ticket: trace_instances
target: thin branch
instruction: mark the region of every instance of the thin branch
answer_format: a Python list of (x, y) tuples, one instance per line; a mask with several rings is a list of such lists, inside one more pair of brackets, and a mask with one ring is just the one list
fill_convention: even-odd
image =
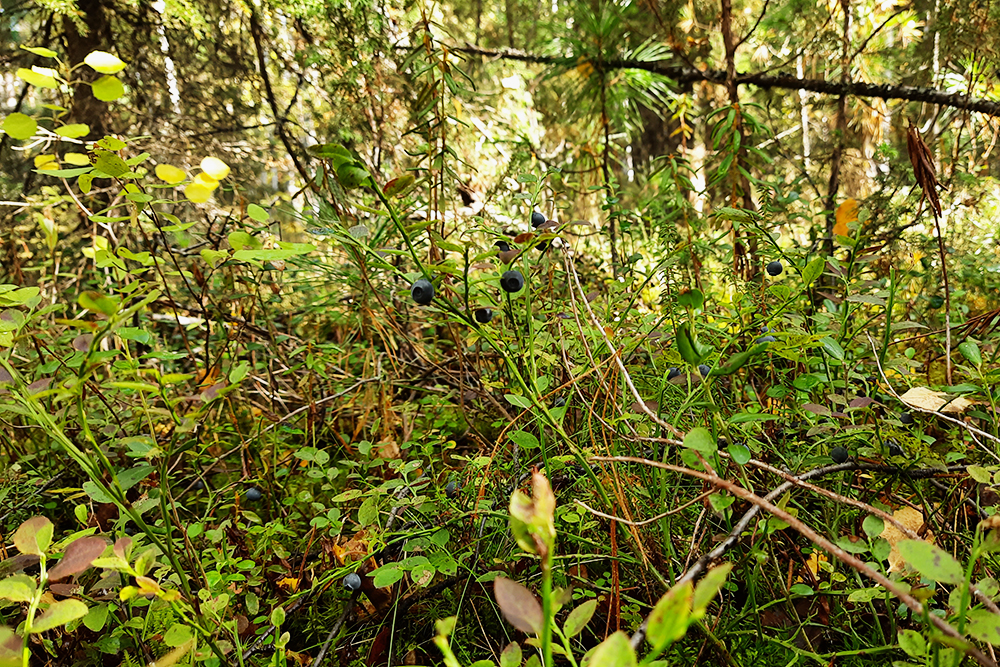
[[(754, 85), (763, 89), (778, 89), (801, 90), (836, 96), (845, 95), (889, 100), (896, 99), (920, 102), (977, 112), (1000, 118), (1000, 102), (970, 97), (960, 93), (950, 93), (928, 87), (903, 86), (860, 82), (837, 82), (820, 79), (800, 78), (787, 74), (768, 74), (759, 72), (737, 73), (735, 81), (737, 85)], [(604, 69), (637, 69), (662, 75), (680, 84), (704, 81), (717, 84), (725, 84), (725, 70), (700, 70), (691, 67), (670, 65), (665, 61), (643, 61), (624, 59), (614, 59), (602, 62)], [(547, 65), (577, 66), (580, 61), (575, 57), (541, 56), (517, 50), (492, 50), (469, 45), (450, 47), (453, 51), (491, 58)]]
[[(814, 544), (842, 562), (882, 586), (911, 610), (917, 618), (924, 618), (924, 607), (919, 601), (888, 578), (857, 557), (845, 551), (796, 517), (742, 486), (720, 477), (716, 474), (634, 457), (621, 456), (617, 457), (593, 457), (594, 460), (639, 463), (696, 478), (724, 489), (733, 495), (758, 507), (784, 522)], [(996, 667), (996, 663), (984, 654), (952, 626), (934, 614), (928, 614), (929, 621), (939, 631), (955, 640), (955, 646), (974, 658), (985, 667)], [(640, 644), (645, 633), (646, 622), (632, 638), (633, 646)]]

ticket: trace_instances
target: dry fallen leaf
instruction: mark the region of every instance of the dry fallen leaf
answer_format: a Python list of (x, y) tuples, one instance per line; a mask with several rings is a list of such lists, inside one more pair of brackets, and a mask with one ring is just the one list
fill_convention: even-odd
[(938, 411), (946, 413), (961, 413), (973, 405), (971, 401), (962, 397), (952, 397), (945, 393), (934, 391), (926, 387), (914, 387), (900, 397), (903, 402), (910, 406), (926, 410)]
[[(904, 566), (904, 561), (898, 550), (897, 543), (910, 538), (894, 525), (886, 522), (883, 531), (880, 536), (891, 545), (891, 551), (888, 558), (889, 564), (888, 572), (901, 571)], [(910, 507), (903, 507), (892, 513), (895, 520), (913, 532), (918, 532), (924, 523), (924, 515), (919, 511)], [(928, 542), (933, 543), (933, 534), (928, 530), (925, 537)]]

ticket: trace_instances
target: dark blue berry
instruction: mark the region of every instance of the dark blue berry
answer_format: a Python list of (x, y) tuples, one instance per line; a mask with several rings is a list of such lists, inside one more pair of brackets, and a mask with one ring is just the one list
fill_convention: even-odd
[(519, 271), (511, 270), (504, 273), (501, 278), (500, 283), (503, 290), (509, 293), (516, 293), (523, 289), (525, 282), (523, 275)]
[(672, 367), (668, 369), (667, 379), (668, 381), (680, 376), (681, 374), (680, 370), (676, 367)]
[(847, 461), (849, 457), (849, 453), (847, 449), (840, 446), (836, 446), (831, 449), (830, 454), (833, 461), (838, 464), (843, 463)]
[(412, 284), (411, 289), (411, 295), (414, 301), (420, 305), (425, 305), (430, 304), (434, 296), (434, 287), (432, 283), (425, 279), (419, 279)]
[(507, 241), (499, 240), (494, 243), (494, 246), (498, 248), (502, 252), (507, 252), (511, 250), (511, 249)]
[(914, 424), (914, 419), (912, 415), (908, 412), (900, 413), (899, 418), (900, 422), (905, 425), (910, 425)]
[(766, 335), (767, 336), (762, 336), (756, 339), (755, 343), (759, 344), (760, 343), (769, 343), (778, 341), (774, 336)]
[(493, 317), (493, 313), (492, 309), (488, 308), (479, 308), (474, 313), (474, 317), (477, 322), (481, 324), (485, 324), (491, 321)]
[(361, 577), (357, 574), (352, 572), (346, 575), (343, 580), (343, 584), (345, 588), (353, 592), (358, 590), (361, 588), (362, 582)]
[(780, 275), (783, 271), (783, 267), (780, 261), (773, 261), (766, 265), (766, 270), (769, 275), (773, 277)]
[(531, 217), (531, 224), (533, 228), (537, 228), (545, 223), (546, 219), (545, 215), (537, 211), (533, 211)]
[(250, 502), (255, 502), (260, 500), (263, 498), (263, 494), (260, 490), (255, 487), (252, 487), (246, 491), (246, 500)]
[(565, 406), (566, 402), (565, 398), (560, 396), (555, 399), (552, 404), (554, 408), (559, 408)]
[(895, 440), (889, 439), (886, 443), (889, 455), (892, 456), (904, 456), (904, 451), (900, 446)]
[(453, 498), (457, 495), (461, 488), (461, 485), (455, 480), (451, 480), (446, 484), (445, 493), (448, 498)]
[(706, 377), (710, 374), (711, 367), (705, 364), (702, 364), (698, 366), (699, 373), (704, 377)]

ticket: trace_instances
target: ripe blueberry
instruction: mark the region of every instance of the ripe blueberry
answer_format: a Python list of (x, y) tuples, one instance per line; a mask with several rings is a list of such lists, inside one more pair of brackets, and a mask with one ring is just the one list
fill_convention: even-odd
[(773, 277), (782, 274), (783, 268), (781, 262), (776, 260), (771, 262), (766, 266), (766, 270), (769, 275)]
[(531, 224), (533, 228), (537, 228), (545, 223), (546, 219), (545, 215), (537, 211), (533, 211), (531, 215)]
[(899, 418), (900, 422), (906, 425), (910, 425), (914, 424), (914, 419), (912, 415), (908, 412), (900, 413)]
[(710, 374), (711, 367), (705, 364), (702, 364), (698, 366), (699, 373), (704, 377), (706, 377)]
[(343, 580), (344, 587), (352, 592), (361, 589), (362, 581), (358, 574), (352, 572), (346, 575)]
[(755, 343), (759, 344), (760, 343), (767, 343), (776, 342), (777, 339), (773, 336), (769, 335), (765, 335), (760, 337), (755, 340)]
[(830, 451), (830, 455), (833, 461), (838, 464), (843, 463), (847, 461), (849, 457), (849, 453), (847, 449), (840, 446), (835, 446)]
[(555, 408), (559, 408), (565, 406), (566, 402), (565, 398), (560, 396), (556, 398), (553, 402), (552, 406)]
[(668, 371), (667, 378), (668, 381), (680, 376), (681, 374), (679, 369), (675, 367), (671, 367)]
[(488, 308), (479, 308), (474, 313), (474, 317), (476, 321), (481, 324), (485, 324), (491, 321), (493, 317), (493, 313), (492, 309)]
[(198, 490), (202, 490), (205, 488), (205, 484), (203, 480), (199, 479), (197, 480), (196, 480), (192, 488), (197, 491)]
[(428, 305), (432, 300), (434, 296), (434, 287), (432, 283), (425, 279), (419, 279), (412, 284), (411, 289), (411, 295), (414, 301), (420, 305)]
[(460, 484), (455, 480), (451, 480), (446, 484), (445, 493), (448, 498), (454, 498), (458, 493), (461, 488)]
[(502, 289), (509, 293), (516, 293), (523, 289), (525, 282), (524, 278), (520, 272), (515, 270), (511, 270), (505, 272), (502, 276), (500, 282)]
[(260, 501), (263, 497), (263, 493), (255, 487), (251, 487), (251, 488), (247, 490), (245, 496), (247, 501), (252, 502)]

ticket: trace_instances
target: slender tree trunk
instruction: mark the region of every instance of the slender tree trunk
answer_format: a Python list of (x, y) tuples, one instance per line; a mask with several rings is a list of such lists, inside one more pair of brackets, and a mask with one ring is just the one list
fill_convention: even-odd
[[(756, 210), (749, 181), (745, 173), (749, 168), (745, 146), (746, 140), (739, 100), (738, 82), (736, 77), (735, 56), (737, 45), (732, 30), (732, 0), (721, 0), (721, 25), (725, 50), (726, 66), (725, 82), (730, 103), (736, 111), (733, 129), (739, 136), (740, 143), (733, 165), (735, 172), (732, 176), (733, 190), (732, 194), (733, 204), (740, 204), (743, 209), (751, 212)], [(748, 240), (749, 250), (744, 245), (743, 240), (734, 232), (734, 270), (746, 280), (753, 280), (761, 274), (756, 259), (758, 248), (756, 235), (749, 235)]]
[[(66, 56), (70, 65), (75, 66), (81, 63), (90, 52), (97, 50), (112, 51), (113, 40), (107, 13), (111, 4), (103, 0), (78, 0), (77, 4), (84, 26), (80, 26), (67, 17), (62, 17), (66, 46)], [(103, 76), (89, 67), (83, 66), (74, 71), (78, 81), (73, 88), (73, 100), (69, 116), (71, 122), (89, 125), (90, 131), (86, 138), (93, 140), (102, 139), (107, 133), (107, 104), (94, 97), (90, 83)]]

